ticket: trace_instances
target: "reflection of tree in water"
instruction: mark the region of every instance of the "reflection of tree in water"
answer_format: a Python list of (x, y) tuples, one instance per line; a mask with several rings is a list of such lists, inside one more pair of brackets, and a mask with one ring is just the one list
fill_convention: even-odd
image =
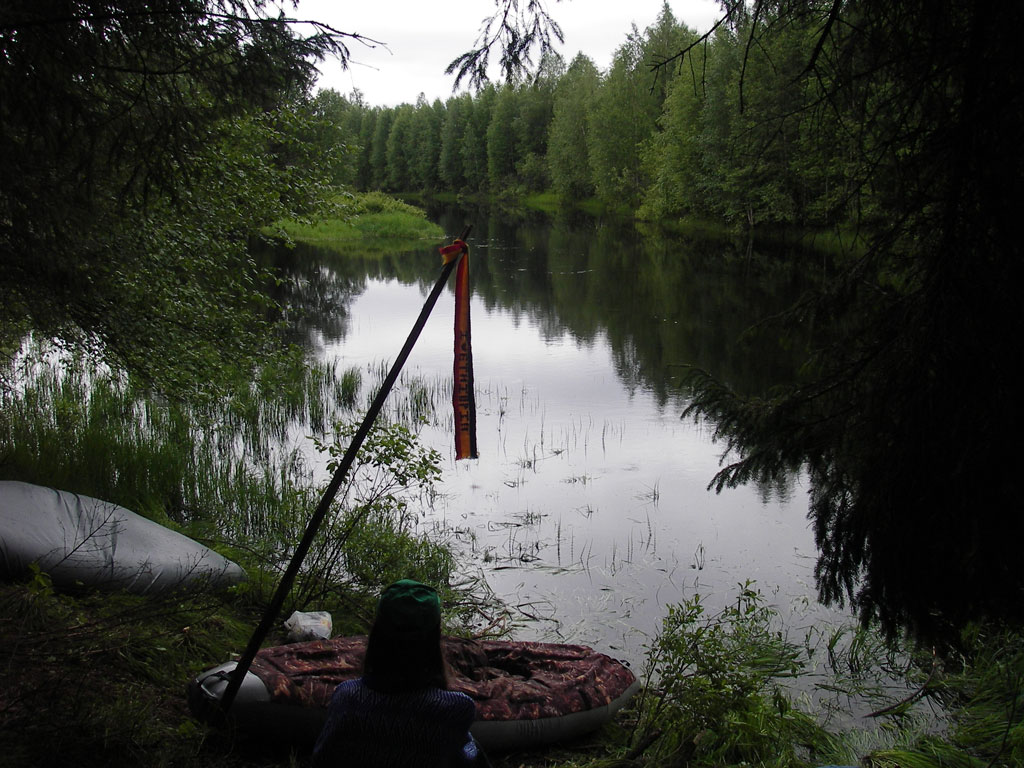
[[(618, 375), (629, 389), (649, 388), (663, 404), (682, 393), (677, 384), (682, 367), (692, 365), (707, 369), (744, 392), (758, 392), (790, 380), (805, 357), (806, 332), (766, 336), (750, 333), (758, 323), (790, 306), (812, 281), (800, 258), (783, 257), (782, 249), (747, 249), (747, 243), (676, 238), (642, 237), (633, 229), (591, 219), (555, 221), (509, 221), (490, 215), (477, 247), (483, 255), (472, 262), (473, 292), (488, 306), (533, 316), (543, 337), (557, 340), (567, 333), (584, 345), (602, 334), (607, 336)], [(438, 217), (449, 232), (461, 217), (439, 211)]]
[(282, 332), (285, 341), (315, 350), (320, 344), (343, 340), (348, 331), (349, 303), (366, 288), (366, 272), (357, 259), (350, 259), (321, 248), (298, 243), (291, 247), (280, 246), (262, 251), (261, 255), (271, 260), (283, 279), (271, 292), (272, 298), (285, 308), (285, 322)]
[[(433, 213), (448, 233), (460, 231), (468, 220), (475, 224), (471, 273), (472, 294), (489, 308), (509, 312), (515, 321), (528, 316), (544, 339), (559, 340), (568, 334), (580, 345), (592, 345), (600, 335), (608, 339), (615, 371), (629, 391), (649, 388), (663, 405), (685, 396), (679, 385), (681, 371), (692, 365), (709, 370), (741, 391), (758, 392), (791, 380), (803, 359), (806, 340), (795, 335), (755, 336), (748, 333), (757, 323), (789, 306), (809, 281), (797, 262), (760, 249), (749, 252), (745, 243), (641, 237), (636, 231), (589, 218), (551, 222), (545, 217), (513, 220), (494, 215), (441, 210)], [(436, 278), (441, 263), (434, 248), (372, 255), (344, 254), (300, 244), (292, 248), (280, 248), (268, 254), (287, 278), (276, 290), (275, 298), (288, 308), (288, 339), (309, 348), (345, 339), (350, 301), (364, 290), (368, 280), (395, 280), (427, 290)]]

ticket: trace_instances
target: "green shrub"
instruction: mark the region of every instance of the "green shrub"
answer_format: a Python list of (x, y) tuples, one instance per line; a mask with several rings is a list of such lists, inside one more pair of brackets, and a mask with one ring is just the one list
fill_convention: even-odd
[(439, 226), (427, 220), (423, 210), (379, 192), (349, 194), (339, 200), (337, 217), (318, 221), (287, 221), (278, 223), (280, 229), (295, 240), (342, 250), (416, 247), (423, 240), (439, 241), (445, 235)]
[(699, 595), (669, 609), (662, 631), (649, 650), (646, 673), (647, 689), (639, 703), (640, 719), (635, 742), (650, 742), (645, 755), (652, 765), (756, 765), (801, 768), (820, 752), (831, 748), (831, 738), (812, 716), (795, 707), (781, 681), (801, 673), (803, 649), (790, 643), (777, 627), (777, 612), (765, 605), (762, 596), (749, 583), (742, 585), (735, 603), (715, 614), (708, 615)]

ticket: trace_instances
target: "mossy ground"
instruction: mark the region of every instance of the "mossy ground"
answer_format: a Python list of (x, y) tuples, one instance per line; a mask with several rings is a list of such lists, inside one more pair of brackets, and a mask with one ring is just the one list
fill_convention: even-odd
[(240, 765), (261, 764), (242, 757), (230, 740), (193, 720), (188, 710), (183, 690), (190, 675), (235, 651), (245, 633), (245, 616), (222, 597), (206, 595), (146, 597), (91, 593), (74, 596), (55, 593), (40, 579), (27, 584), (4, 585), (0, 596), (0, 765), (37, 766)]

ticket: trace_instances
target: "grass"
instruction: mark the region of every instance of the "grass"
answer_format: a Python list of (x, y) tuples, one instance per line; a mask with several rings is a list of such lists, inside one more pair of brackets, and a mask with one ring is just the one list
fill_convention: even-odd
[[(801, 768), (832, 762), (876, 768), (995, 768), (1021, 765), (1023, 643), (1019, 634), (1002, 631), (976, 632), (965, 644), (965, 655), (923, 678), (929, 696), (947, 705), (948, 728), (924, 727), (907, 710), (894, 712), (876, 725), (844, 733), (828, 730), (787, 692), (787, 682), (802, 674), (812, 655), (805, 643), (791, 642), (777, 624), (777, 615), (749, 585), (742, 586), (734, 605), (717, 614), (706, 614), (698, 598), (670, 609), (662, 634), (653, 641), (643, 676), (646, 690), (611, 725), (573, 744), (531, 752), (491, 755), (496, 768), (652, 768), (742, 766)], [(305, 763), (307, 756), (235, 740), (230, 732), (210, 728), (195, 721), (185, 707), (183, 682), (243, 646), (258, 615), (261, 601), (245, 590), (146, 597), (93, 593), (59, 594), (39, 574), (19, 583), (0, 586), (0, 750), (0, 765), (163, 766), (177, 765), (247, 767)], [(828, 664), (863, 675), (887, 664), (870, 655), (888, 652), (860, 631), (834, 652)], [(352, 595), (346, 613), (335, 613), (339, 634), (363, 630), (365, 623), (345, 617), (371, 615), (373, 597)], [(923, 676), (930, 664), (910, 667)], [(280, 628), (268, 642), (283, 642)], [(847, 678), (839, 697), (853, 689)]]
[(339, 216), (315, 222), (283, 221), (277, 227), (294, 240), (347, 252), (354, 250), (383, 251), (421, 246), (423, 241), (438, 242), (444, 237), (444, 232), (439, 226), (428, 220), (422, 210), (379, 192), (369, 192), (341, 196), (336, 200)]
[(180, 694), (182, 681), (199, 669), (203, 658), (222, 658), (235, 643), (244, 642), (245, 627), (238, 609), (211, 595), (176, 596), (172, 599), (118, 595), (81, 594), (74, 596), (55, 593), (41, 575), (29, 582), (0, 587), (0, 691), (0, 764), (53, 766), (69, 759), (80, 765), (160, 765), (194, 760), (204, 747), (205, 729), (191, 721)]
[(554, 191), (546, 191), (544, 192), (536, 192), (525, 195), (522, 202), (524, 206), (531, 209), (543, 211), (547, 213), (556, 213), (562, 210), (564, 206), (563, 202)]
[(493, 201), (497, 200), (502, 207), (511, 211), (533, 210), (553, 215), (574, 211), (579, 211), (595, 218), (610, 215), (621, 218), (632, 218), (633, 211), (627, 206), (607, 203), (595, 197), (575, 200), (566, 200), (552, 190), (537, 192), (522, 192), (515, 190), (505, 190), (501, 196), (489, 198)]
[[(36, 361), (17, 374), (14, 369), (23, 363), (14, 361), (5, 375), (18, 386), (0, 390), (0, 479), (18, 479), (100, 497), (180, 525), (201, 518), (214, 500), (221, 501), (234, 478), (241, 481), (261, 473), (280, 474), (271, 458), (273, 446), (284, 443), (293, 428), (322, 434), (335, 416), (353, 410), (361, 381), (358, 372), (340, 370), (334, 365), (307, 365), (294, 358), (279, 368), (263, 371), (253, 380), (239, 383), (226, 400), (192, 407), (151, 397), (131, 380), (81, 358), (58, 358), (43, 346), (28, 342), (18, 359)], [(285, 467), (292, 459), (285, 457), (279, 463)]]

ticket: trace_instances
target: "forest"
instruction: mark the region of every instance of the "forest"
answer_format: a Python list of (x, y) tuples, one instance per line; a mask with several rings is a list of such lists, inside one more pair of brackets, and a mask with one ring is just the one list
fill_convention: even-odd
[[(319, 92), (310, 105), (317, 115), (336, 128), (325, 140), (344, 143), (347, 155), (335, 181), (361, 189), (491, 196), (500, 199), (551, 191), (566, 206), (593, 204), (653, 221), (696, 218), (742, 227), (775, 224), (815, 227), (868, 225), (878, 217), (878, 191), (859, 183), (865, 165), (878, 159), (864, 156), (861, 138), (849, 126), (876, 121), (885, 102), (859, 94), (835, 109), (821, 94), (833, 85), (806, 67), (818, 41), (819, 20), (809, 13), (789, 18), (780, 10), (766, 11), (759, 19), (742, 8), (705, 36), (677, 21), (667, 2), (650, 27), (628, 31), (605, 72), (581, 52), (568, 65), (558, 52), (546, 53), (535, 70), (516, 80), (429, 102), (422, 96), (415, 105), (376, 107), (365, 103), (360, 93)], [(776, 27), (749, 44), (757, 25)]]

